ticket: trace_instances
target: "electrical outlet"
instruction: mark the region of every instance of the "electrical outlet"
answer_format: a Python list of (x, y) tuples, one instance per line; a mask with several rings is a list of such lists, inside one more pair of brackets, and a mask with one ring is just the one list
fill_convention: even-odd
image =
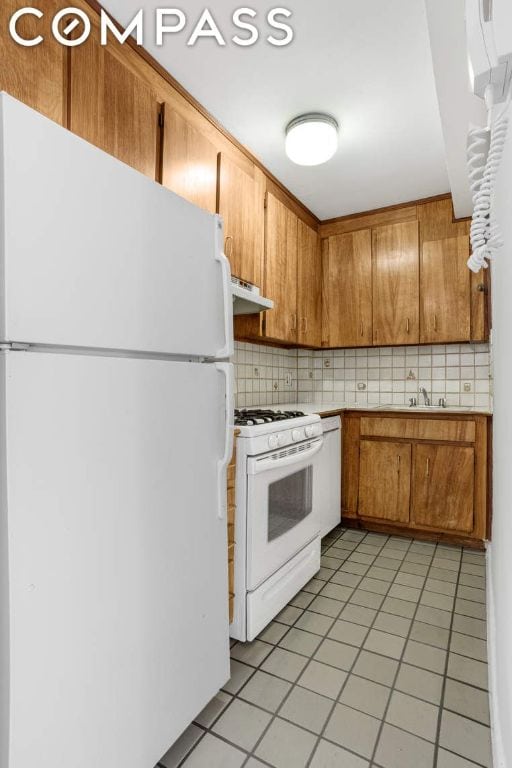
[(276, 392), (278, 390), (279, 386), (278, 382), (276, 381), (274, 381), (273, 384), (273, 388)]
[(327, 368), (331, 368), (331, 360), (327, 358), (325, 359), (324, 360), (324, 367)]
[(308, 373), (308, 378), (312, 380), (313, 378), (313, 371), (310, 370)]
[(470, 382), (465, 382), (463, 386), (463, 389), (464, 393), (471, 393), (472, 389), (472, 386)]
[(259, 378), (260, 376), (260, 371), (258, 367), (255, 367), (254, 370), (254, 376), (255, 378)]
[(357, 387), (358, 391), (364, 391), (368, 388), (367, 387), (366, 383), (362, 382), (357, 383)]

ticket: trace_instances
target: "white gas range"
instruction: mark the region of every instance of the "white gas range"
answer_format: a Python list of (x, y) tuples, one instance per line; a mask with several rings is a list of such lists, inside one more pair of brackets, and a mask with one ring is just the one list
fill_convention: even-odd
[(321, 419), (318, 415), (268, 410), (243, 410), (235, 412), (235, 424), (240, 431), (237, 441), (235, 546), (235, 603), (231, 637), (244, 641), (253, 640), (298, 591), (309, 581), (320, 568), (320, 527), (313, 508), (313, 493), (318, 458), (323, 442)]

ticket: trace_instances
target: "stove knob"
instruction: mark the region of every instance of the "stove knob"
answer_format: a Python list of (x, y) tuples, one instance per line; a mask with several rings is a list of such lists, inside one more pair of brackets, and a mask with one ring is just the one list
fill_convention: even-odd
[(317, 434), (316, 429), (314, 425), (310, 425), (305, 427), (305, 436), (308, 438), (314, 437)]
[(277, 436), (273, 435), (271, 435), (268, 440), (268, 444), (270, 449), (272, 449), (272, 450), (277, 448), (279, 444)]
[(297, 442), (304, 438), (304, 431), (299, 429), (294, 429), (292, 432), (292, 441)]
[(287, 442), (286, 434), (280, 433), (277, 438), (278, 442), (278, 446), (280, 447), (284, 446)]

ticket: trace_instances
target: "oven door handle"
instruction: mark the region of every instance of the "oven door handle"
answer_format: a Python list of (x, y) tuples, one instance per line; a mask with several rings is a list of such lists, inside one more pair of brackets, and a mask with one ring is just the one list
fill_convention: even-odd
[(248, 463), (248, 474), (255, 475), (274, 469), (278, 469), (296, 464), (299, 465), (319, 452), (323, 444), (323, 438), (318, 438), (309, 449), (287, 456), (274, 460), (271, 456), (259, 459), (255, 458), (251, 459)]

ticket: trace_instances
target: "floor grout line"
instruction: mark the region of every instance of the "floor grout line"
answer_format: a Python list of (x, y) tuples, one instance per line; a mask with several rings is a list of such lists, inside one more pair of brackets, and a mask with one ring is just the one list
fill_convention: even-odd
[[(365, 638), (362, 642), (355, 657), (352, 665), (340, 690), (333, 706), (324, 724), (324, 726), (318, 738), (314, 748), (306, 765), (310, 765), (319, 744), (324, 735), (331, 718), (336, 708), (336, 705), (340, 703), (340, 699), (351, 676), (364, 648), (364, 644), (374, 626), (382, 606), (392, 587), (399, 572), (398, 568), (384, 595), (382, 595), (382, 600), (380, 608), (376, 610), (375, 615), (371, 623), (367, 628)], [(364, 578), (372, 566), (374, 566), (375, 560), (379, 555), (372, 562), (363, 577)], [(388, 536), (381, 549), (381, 553), (390, 539)], [(406, 554), (410, 549), (411, 543), (407, 549)], [(390, 691), (389, 697), (392, 696)], [(404, 557), (401, 562), (405, 559), (405, 554)], [(362, 541), (366, 538), (365, 536)]]
[[(271, 719), (253, 748), (252, 755), (258, 759), (260, 759), (256, 754), (256, 750), (261, 743), (275, 721), (279, 717), (279, 713), (288, 699), (291, 695), (293, 690), (297, 687), (297, 682), (304, 673), (313, 660), (313, 656), (318, 650), (320, 646), (326, 638), (326, 636), (324, 636), (314, 652), (314, 654), (308, 658), (308, 661), (303, 668), (299, 674), (296, 679), (292, 684), (288, 692), (277, 708)], [(339, 601), (343, 606), (338, 613), (336, 617), (330, 617), (335, 620), (331, 626), (332, 627), (343, 611), (348, 601)], [(326, 721), (324, 728), (330, 718), (330, 717), (335, 705), (335, 702), (330, 712)], [(311, 753), (310, 758), (311, 759), (316, 749), (316, 743)], [(290, 629), (294, 626), (300, 617), (299, 615)], [(351, 596), (357, 588), (356, 586), (352, 591)], [(294, 723), (295, 727), (301, 727)], [(305, 611), (302, 611), (301, 616), (302, 616)], [(337, 572), (339, 571), (334, 571), (333, 574)], [(281, 640), (285, 638), (286, 634)], [(309, 766), (309, 759), (307, 764)], [(364, 540), (365, 536), (361, 539)], [(330, 583), (329, 580), (326, 584)], [(316, 595), (317, 597), (322, 595)], [(321, 592), (324, 588), (323, 586)], [(343, 685), (345, 685), (346, 681), (345, 682)], [(347, 678), (348, 680), (348, 673)]]
[[(377, 753), (389, 709), (396, 686), (402, 663), (404, 663), (404, 658), (409, 641), (411, 637), (412, 630), (420, 605), (420, 601), (424, 591), (424, 585), (420, 591), (414, 612), (411, 618), (411, 622), (408, 633), (406, 637), (395, 675), (391, 687), (391, 693), (389, 697), (382, 717), (381, 722), (370, 761), (370, 764), (375, 763)], [(425, 585), (429, 575), (434, 560), (437, 547), (432, 551), (431, 561), (426, 574), (424, 584)]]
[[(232, 698), (227, 704), (206, 727), (196, 722), (195, 725), (203, 731), (202, 735), (177, 765), (176, 768), (184, 765), (191, 755), (208, 733), (242, 752), (245, 756), (241, 765), (245, 766), (252, 757), (272, 768), (272, 764), (255, 755), (256, 751), (276, 719), (280, 719), (315, 737), (316, 741), (305, 765), (309, 766), (322, 739), (363, 759), (369, 761), (368, 765), (380, 768), (375, 760), (390, 703), (394, 692), (399, 690), (396, 685), (401, 668), (405, 663), (414, 668), (434, 674), (442, 678), (442, 693), (439, 705), (406, 691), (400, 692), (422, 702), (439, 708), (435, 742), (393, 724), (399, 730), (415, 737), (429, 744), (434, 744), (435, 754), (434, 765), (437, 765), (437, 755), (440, 747), (439, 740), (442, 713), (444, 709), (444, 698), (447, 679), (453, 679), (464, 685), (486, 693), (487, 691), (474, 684), (448, 676), (447, 672), (453, 633), (461, 634), (481, 642), (486, 640), (453, 629), (454, 619), (457, 614), (474, 621), (482, 621), (477, 617), (456, 613), (455, 608), (460, 582), (466, 549), (457, 546), (458, 558), (439, 557), (447, 552), (442, 550), (445, 545), (425, 543), (430, 552), (427, 556), (425, 550), (416, 552), (411, 550), (416, 545), (424, 543), (414, 539), (400, 539), (409, 543), (407, 547), (394, 547), (389, 545), (398, 542), (388, 535), (381, 534), (383, 542), (380, 546), (376, 544), (364, 544), (368, 537), (375, 537), (375, 532), (367, 532), (355, 541), (351, 539), (343, 540), (356, 545), (350, 549), (334, 546), (350, 529), (340, 528), (337, 536), (322, 543), (322, 558), (330, 557), (340, 563), (336, 570), (325, 565), (321, 565), (322, 576), (331, 571), (328, 579), (318, 578), (318, 574), (311, 579), (321, 581), (322, 585), (318, 592), (308, 592), (304, 587), (301, 593), (312, 597), (307, 605), (293, 606), (292, 601), (286, 607), (295, 607), (299, 612), (291, 624), (285, 624), (276, 617), (273, 622), (287, 628), (275, 644), (259, 638), (259, 642), (269, 646), (269, 652), (256, 666), (246, 661), (234, 659), (252, 670), (235, 694), (222, 690)], [(410, 622), (409, 628), (406, 636), (391, 632), (386, 629), (378, 629), (387, 635), (404, 640), (403, 648), (399, 659), (374, 651), (370, 652), (385, 659), (390, 659), (397, 662), (397, 668), (391, 685), (379, 683), (389, 690), (388, 699), (381, 719), (350, 704), (344, 706), (380, 722), (371, 758), (365, 757), (349, 748), (325, 737), (326, 729), (350, 679), (354, 677), (372, 682), (379, 685), (377, 681), (366, 678), (362, 675), (354, 673), (354, 669), (361, 655), (370, 632), (374, 629), (378, 618), (381, 614), (397, 618), (403, 618)], [(243, 698), (243, 691), (259, 671), (282, 681), (286, 679), (261, 668), (276, 649), (280, 649), (308, 660), (294, 681), (286, 680), (290, 684), (290, 688), (274, 712)], [(343, 672), (346, 676), (336, 698), (331, 698), (299, 684), (300, 679), (312, 661), (319, 661), (313, 658), (326, 639), (354, 648), (357, 652), (348, 671), (325, 662), (319, 662), (335, 670)], [(212, 730), (216, 724), (236, 699), (272, 716), (251, 751)], [(408, 662), (404, 662), (404, 656), (416, 621), (440, 630), (448, 630), (448, 642), (446, 648), (419, 639), (415, 641), (446, 653), (444, 673), (440, 674)], [(289, 698), (297, 688), (314, 693), (332, 704), (320, 733), (311, 730), (307, 727), (290, 720), (281, 714)], [(420, 591), (416, 601), (397, 597), (396, 599), (415, 606), (411, 617), (390, 613), (382, 608), (393, 586), (397, 586)], [(308, 655), (285, 647), (281, 644), (293, 629), (315, 636), (319, 642), (312, 654)], [(327, 637), (337, 622), (342, 620), (365, 629), (365, 636), (359, 645), (344, 642), (342, 639)], [(451, 614), (450, 628), (443, 627), (416, 619), (420, 607)], [(359, 624), (348, 619), (343, 619), (343, 613), (348, 605), (376, 611), (370, 625)], [(296, 625), (306, 612), (324, 617), (330, 624), (323, 634)], [(439, 563), (435, 563), (436, 557), (447, 562), (458, 560), (457, 576), (455, 583), (431, 575), (432, 568), (456, 573), (454, 569), (443, 569)], [(318, 596), (335, 601), (342, 606), (335, 617), (314, 610), (311, 606)], [(358, 554), (372, 559), (370, 563), (361, 563), (355, 558), (352, 562), (365, 569), (363, 573), (354, 573), (342, 568), (358, 550), (360, 546), (370, 546), (376, 551), (369, 553), (362, 550)], [(431, 594), (443, 595), (453, 599), (452, 611), (420, 602), (425, 592)], [(379, 608), (350, 602), (358, 590), (382, 598)], [(434, 592), (426, 588), (429, 579), (454, 585), (454, 595), (448, 595), (444, 592)], [(343, 600), (321, 594), (328, 584), (339, 586), (347, 591), (348, 597)], [(387, 585), (385, 592), (374, 592), (361, 585), (364, 580), (369, 578)], [(396, 581), (400, 574), (418, 578), (424, 582), (421, 588)], [(358, 579), (355, 585), (340, 584), (332, 579), (339, 573), (345, 573)], [(409, 573), (401, 568), (407, 563), (428, 568), (425, 574)], [(391, 580), (383, 579), (376, 575), (368, 575), (370, 570), (377, 567), (390, 571)], [(407, 561), (406, 557), (412, 553), (429, 559), (429, 564)], [(484, 727), (488, 725), (454, 710), (447, 708), (445, 709)], [(397, 568), (390, 568), (375, 562), (380, 558), (385, 558), (397, 564)], [(391, 551), (399, 552), (404, 556), (400, 558), (385, 557)], [(457, 654), (464, 658), (479, 661), (473, 657)], [(465, 602), (482, 603), (464, 597)], [(243, 644), (235, 642), (229, 651)], [(469, 589), (481, 588), (462, 584)], [(477, 563), (473, 562), (469, 564), (481, 566)], [(163, 764), (159, 763), (160, 768), (164, 768)], [(338, 558), (337, 553), (344, 554)], [(454, 548), (447, 551), (453, 552)]]

